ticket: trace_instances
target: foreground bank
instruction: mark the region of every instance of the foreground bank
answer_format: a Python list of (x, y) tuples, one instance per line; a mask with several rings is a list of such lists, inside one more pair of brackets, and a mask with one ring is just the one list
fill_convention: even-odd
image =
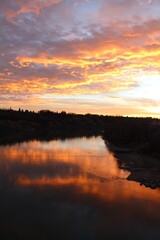
[(159, 120), (125, 118), (116, 119), (112, 122), (111, 126), (106, 126), (104, 134), (104, 139), (106, 144), (113, 153), (118, 160), (120, 169), (128, 170), (131, 174), (128, 176), (128, 180), (133, 181), (139, 182), (140, 184), (153, 189), (160, 187), (160, 125)]

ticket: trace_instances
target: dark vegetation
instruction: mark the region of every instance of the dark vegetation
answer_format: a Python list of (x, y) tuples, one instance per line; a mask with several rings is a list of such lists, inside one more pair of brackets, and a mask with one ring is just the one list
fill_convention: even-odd
[(160, 154), (160, 120), (158, 119), (146, 118), (133, 118), (125, 117), (127, 118), (121, 117), (123, 118), (114, 118), (111, 123), (107, 124), (105, 127), (104, 139), (108, 142), (120, 148), (124, 148), (124, 147), (132, 150), (138, 153), (151, 154)]
[(105, 131), (105, 137), (109, 140), (107, 141), (112, 142), (116, 145), (122, 147), (133, 147), (137, 144), (142, 143), (149, 140), (149, 131), (151, 124), (151, 119), (149, 118), (130, 118), (126, 117), (128, 118), (115, 118), (110, 124), (106, 126)]
[(49, 140), (55, 138), (62, 138), (78, 136), (82, 136), (103, 135), (104, 140), (116, 146), (121, 147), (125, 147), (134, 149), (139, 152), (160, 154), (160, 122), (158, 119), (146, 118), (139, 118), (115, 116), (109, 116), (89, 114), (80, 114), (61, 112), (62, 113), (54, 112), (47, 110), (42, 110), (36, 113), (32, 111), (24, 110), (19, 109), (18, 111), (10, 109), (0, 109), (0, 144), (10, 143), (20, 141), (33, 139), (37, 138), (43, 140)]
[(28, 140), (35, 138), (43, 140), (50, 140), (54, 138), (60, 138), (84, 136), (100, 135), (100, 134), (104, 128), (105, 121), (105, 117), (103, 116), (87, 114), (84, 115), (80, 114), (68, 113), (64, 112), (64, 111), (60, 113), (47, 110), (42, 110), (37, 113), (30, 111), (26, 110), (26, 111), (20, 109), (17, 111), (10, 109), (0, 109), (0, 143), (2, 144)]

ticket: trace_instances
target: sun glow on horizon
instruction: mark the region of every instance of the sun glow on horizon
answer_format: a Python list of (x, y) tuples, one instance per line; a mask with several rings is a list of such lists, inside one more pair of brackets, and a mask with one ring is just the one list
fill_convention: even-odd
[(140, 79), (140, 84), (142, 87), (144, 93), (146, 93), (149, 98), (153, 98), (154, 99), (156, 98), (157, 100), (160, 99), (159, 88), (160, 90), (160, 74), (156, 73), (148, 73), (150, 74), (146, 74), (142, 75), (139, 79)]

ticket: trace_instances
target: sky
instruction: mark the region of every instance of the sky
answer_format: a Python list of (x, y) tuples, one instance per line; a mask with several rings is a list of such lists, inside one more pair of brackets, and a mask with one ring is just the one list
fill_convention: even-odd
[(0, 108), (26, 109), (37, 111), (44, 109), (61, 112), (62, 111), (78, 113), (88, 113), (110, 115), (139, 116), (145, 116), (160, 117), (160, 13), (160, 0), (60, 0), (0, 0)]

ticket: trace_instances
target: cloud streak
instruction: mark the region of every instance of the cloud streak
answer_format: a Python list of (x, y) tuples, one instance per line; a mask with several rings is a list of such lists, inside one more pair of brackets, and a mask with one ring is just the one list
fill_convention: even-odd
[[(152, 75), (154, 77), (160, 75), (160, 37), (159, 28), (160, 20), (157, 16), (157, 10), (160, 6), (157, 1), (135, 1), (131, 0), (127, 1), (112, 0), (100, 1), (97, 6), (96, 1), (82, 1), (80, 5), (74, 1), (51, 0), (42, 1), (38, 0), (30, 1), (9, 0), (5, 1), (0, 1), (1, 12), (0, 17), (0, 29), (2, 37), (0, 43), (0, 96), (2, 99), (2, 105), (7, 106), (18, 99), (28, 101), (28, 106), (30, 106), (31, 100), (36, 108), (40, 108), (40, 104), (36, 106), (36, 102), (43, 96), (63, 96), (86, 95), (105, 95), (109, 97), (112, 93), (116, 94), (117, 99), (122, 96), (127, 99), (128, 95), (131, 90), (136, 93), (137, 89), (141, 89), (143, 100), (143, 86), (141, 83), (142, 76)], [(154, 99), (154, 92), (152, 98), (147, 103), (152, 113), (150, 103), (155, 100), (159, 103), (160, 99)], [(121, 108), (126, 107), (123, 101), (119, 101)], [(138, 103), (142, 107), (146, 104), (145, 100)], [(91, 106), (90, 112), (94, 112), (94, 107)], [(119, 112), (115, 107), (115, 113)], [(133, 101), (139, 109), (138, 104)], [(12, 106), (17, 106), (14, 102)], [(84, 107), (79, 105), (80, 109)], [(148, 7), (146, 11), (146, 3)], [(112, 97), (112, 101), (116, 100)]]
[(38, 15), (39, 15), (40, 11), (45, 8), (52, 6), (61, 2), (63, 0), (7, 0), (5, 1), (1, 0), (0, 3), (1, 13), (5, 15), (8, 19), (14, 18), (22, 14), (26, 14), (31, 13)]

